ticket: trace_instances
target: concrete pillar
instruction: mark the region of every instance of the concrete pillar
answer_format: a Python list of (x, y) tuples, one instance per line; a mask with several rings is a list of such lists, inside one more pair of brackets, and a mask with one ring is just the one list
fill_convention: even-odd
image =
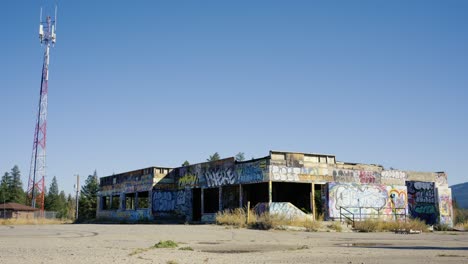
[(125, 194), (126, 193), (121, 193), (120, 196), (119, 200), (120, 202), (120, 209), (124, 211), (125, 210), (126, 210)]
[(204, 212), (204, 188), (201, 188), (201, 213), (203, 216)]
[(222, 188), (221, 186), (217, 188), (219, 188), (219, 211), (222, 211), (223, 210), (223, 206), (222, 201), (223, 200), (222, 197)]
[(268, 184), (269, 184), (268, 187), (269, 199), (269, 203), (272, 203), (272, 181), (270, 180)]
[(139, 192), (135, 191), (135, 201), (133, 202), (135, 202), (134, 206), (135, 210), (138, 209), (138, 193)]
[(311, 188), (311, 196), (310, 200), (311, 198), (310, 204), (311, 202), (311, 210), (314, 221), (315, 219), (316, 213), (315, 196), (315, 185), (313, 182), (311, 185), (312, 190)]
[(242, 195), (243, 196), (242, 190), (242, 186), (243, 185), (239, 184), (239, 208), (242, 208), (243, 206), (243, 199)]

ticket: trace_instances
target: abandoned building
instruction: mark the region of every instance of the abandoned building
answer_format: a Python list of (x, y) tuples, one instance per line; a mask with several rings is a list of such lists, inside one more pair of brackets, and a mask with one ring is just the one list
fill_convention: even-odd
[(287, 216), (317, 218), (322, 215), (326, 220), (352, 219), (357, 220), (369, 218), (392, 219), (420, 218), (428, 224), (441, 224), (452, 225), (452, 201), (451, 190), (448, 186), (447, 175), (443, 172), (424, 172), (404, 171), (392, 169), (386, 170), (382, 165), (348, 163), (336, 161), (335, 155), (271, 151), (267, 157), (245, 161), (236, 161), (233, 157), (211, 162), (206, 162), (177, 168), (151, 167), (101, 178), (97, 212), (97, 218), (124, 221), (136, 221), (141, 220), (156, 221), (191, 221), (214, 222), (216, 212), (227, 209), (244, 208), (248, 205), (259, 213), (282, 214)]
[(34, 219), (34, 215), (36, 211), (39, 211), (39, 209), (24, 205), (16, 203), (2, 203), (4, 204), (0, 204), (0, 219)]

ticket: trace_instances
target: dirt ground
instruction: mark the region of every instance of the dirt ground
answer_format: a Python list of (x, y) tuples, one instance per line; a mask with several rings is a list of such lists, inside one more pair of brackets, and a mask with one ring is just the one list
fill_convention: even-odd
[[(0, 263), (94, 263), (216, 263), (388, 263), (468, 263), (468, 233), (441, 232), (410, 235), (406, 234), (380, 233), (347, 233), (284, 231), (266, 231), (243, 229), (235, 229), (212, 225), (70, 225), (59, 225), (0, 226)], [(179, 248), (150, 248), (161, 240), (173, 240), (179, 244)], [(194, 250), (179, 250), (184, 247)]]

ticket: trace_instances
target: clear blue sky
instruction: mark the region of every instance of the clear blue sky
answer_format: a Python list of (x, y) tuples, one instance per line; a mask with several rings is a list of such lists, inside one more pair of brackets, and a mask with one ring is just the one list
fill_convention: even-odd
[[(468, 1), (59, 1), (57, 43), (51, 52), (49, 91), (47, 186), (53, 176), (57, 176), (59, 187), (68, 193), (73, 191), (74, 174), (80, 174), (83, 180), (96, 169), (99, 177), (153, 165), (175, 167), (187, 160), (192, 163), (201, 162), (216, 151), (224, 158), (243, 151), (248, 158), (266, 156), (271, 149), (278, 150), (335, 154), (339, 161), (374, 163), (405, 170), (447, 171), (450, 185), (468, 181), (465, 165), (468, 158)], [(23, 174), (23, 184), (27, 185), (43, 53), (37, 36), (40, 5), (53, 5), (54, 1), (7, 1), (1, 3), (3, 29), (0, 49), (3, 53), (0, 68), (1, 79), (0, 130), (0, 174), (18, 164)]]

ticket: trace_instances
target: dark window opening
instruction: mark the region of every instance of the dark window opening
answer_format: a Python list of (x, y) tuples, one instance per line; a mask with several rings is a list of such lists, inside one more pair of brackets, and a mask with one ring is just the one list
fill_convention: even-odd
[(102, 206), (102, 210), (109, 210), (110, 208), (110, 197), (108, 196), (102, 196), (101, 199)]
[(208, 188), (203, 190), (203, 197), (204, 213), (216, 213), (219, 209), (219, 189), (217, 188)]
[(138, 192), (138, 209), (147, 209), (149, 205), (149, 192), (147, 191), (145, 192)]
[(324, 189), (325, 191), (325, 185), (323, 184), (314, 184), (314, 215), (316, 219), (322, 218), (325, 213), (325, 207), (324, 207), (326, 200), (325, 194)]
[(112, 196), (111, 207), (110, 209), (114, 210), (118, 210), (119, 208), (120, 201), (120, 197), (118, 196)]
[(307, 213), (311, 213), (311, 193), (312, 187), (310, 183), (296, 183), (276, 182), (272, 182), (272, 202), (289, 202), (298, 208)]
[(239, 206), (239, 186), (225, 186), (223, 187), (222, 188), (222, 206), (223, 210), (226, 209), (231, 209), (238, 208)]
[(192, 220), (195, 221), (200, 221), (201, 219), (201, 189), (199, 188), (195, 188), (193, 189), (192, 190), (192, 195), (193, 199), (192, 206)]
[(135, 208), (135, 193), (129, 193), (125, 194), (125, 210), (134, 210)]
[(254, 208), (256, 204), (261, 203), (269, 202), (269, 198), (268, 183), (257, 183), (255, 184), (248, 184), (242, 185), (242, 205), (243, 207), (247, 207), (247, 202), (250, 201), (250, 208)]

